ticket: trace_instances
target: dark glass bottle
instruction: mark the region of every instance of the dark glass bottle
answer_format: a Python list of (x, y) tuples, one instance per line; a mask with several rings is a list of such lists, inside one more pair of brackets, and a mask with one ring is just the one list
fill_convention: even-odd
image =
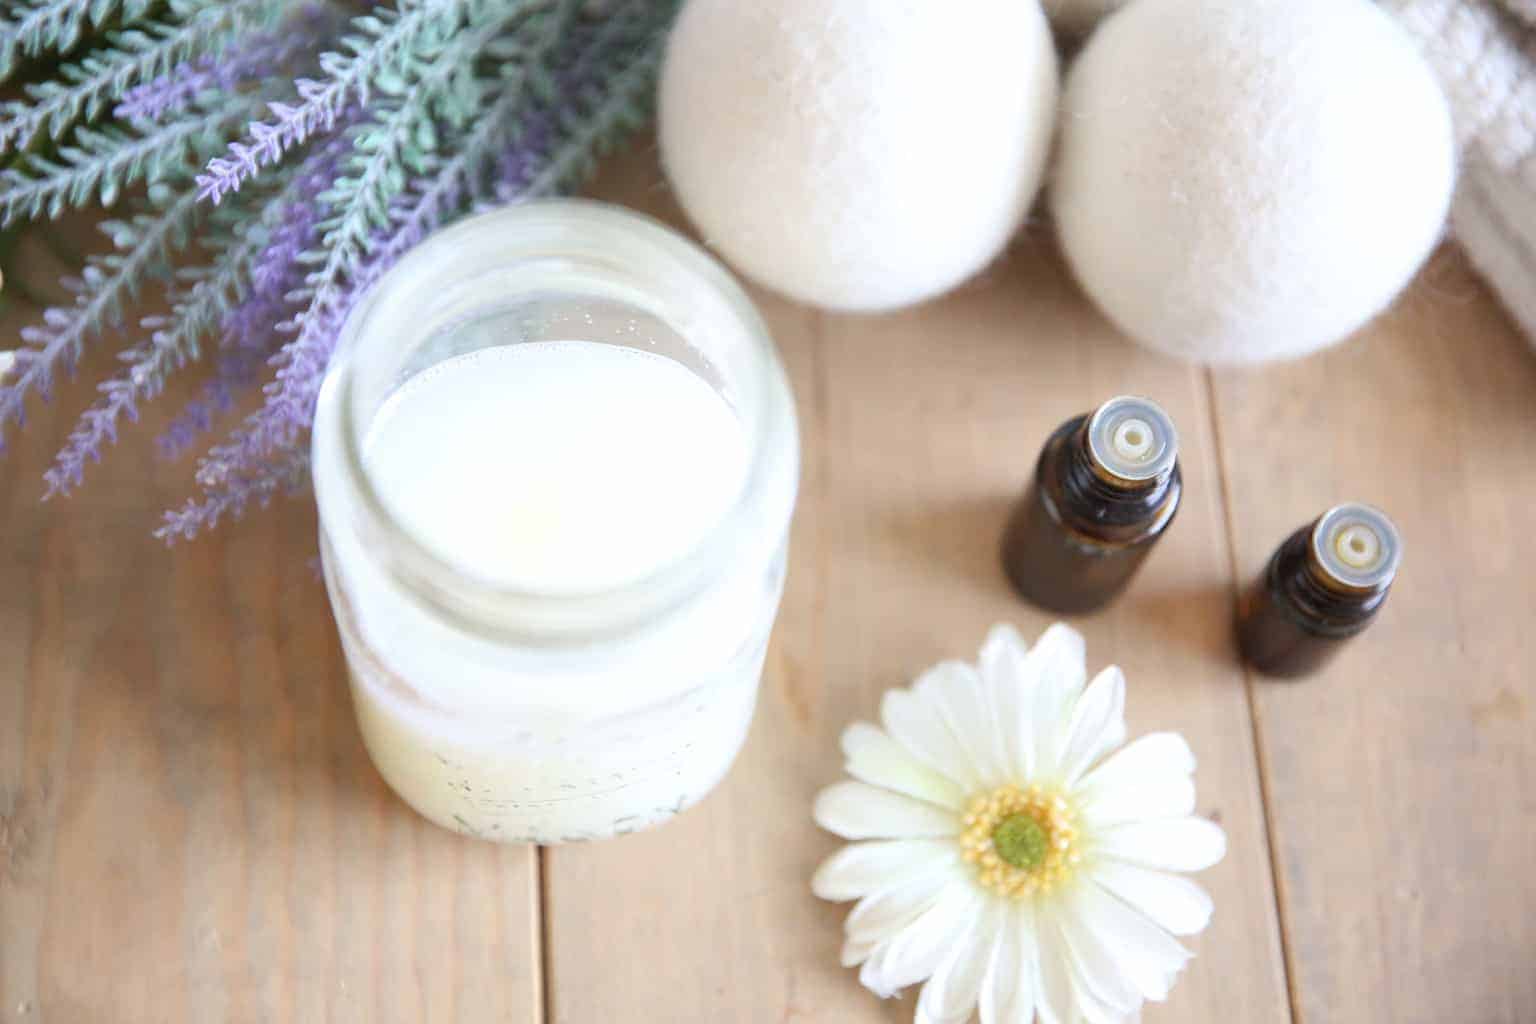
[(1049, 437), (1040, 454), (1034, 477), (1013, 514), (1003, 537), (1002, 558), (1008, 577), (1022, 597), (1049, 610), (1066, 614), (1089, 612), (1112, 600), (1127, 584), (1177, 511), (1182, 486), (1176, 429), (1167, 414), (1153, 402), (1132, 395), (1113, 398), (1091, 413), (1068, 420)]
[(1345, 504), (1332, 509), (1285, 540), (1240, 600), (1237, 623), (1238, 639), (1244, 659), (1258, 672), (1279, 677), (1296, 677), (1315, 671), (1335, 655), (1347, 640), (1364, 630), (1373, 620), (1385, 600), (1401, 558), (1401, 542), (1393, 522), (1382, 512), (1366, 504)]

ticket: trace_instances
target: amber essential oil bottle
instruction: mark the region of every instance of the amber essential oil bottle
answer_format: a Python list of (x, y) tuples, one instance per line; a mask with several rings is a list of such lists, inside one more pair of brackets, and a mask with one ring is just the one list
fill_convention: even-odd
[(1238, 608), (1237, 633), (1243, 657), (1258, 672), (1279, 677), (1297, 677), (1313, 672), (1334, 656), (1348, 640), (1370, 625), (1386, 598), (1401, 557), (1401, 539), (1392, 521), (1380, 510), (1364, 504), (1346, 504), (1332, 508), (1314, 522), (1296, 531), (1280, 545), (1259, 577), (1243, 595)]
[(1033, 479), (1011, 517), (1003, 538), (1002, 559), (1007, 576), (1022, 597), (1048, 610), (1068, 614), (1089, 612), (1107, 603), (1121, 592), (1174, 517), (1181, 493), (1177, 435), (1171, 418), (1152, 400), (1121, 395), (1106, 402), (1095, 411), (1069, 419), (1050, 436), (1040, 454)]

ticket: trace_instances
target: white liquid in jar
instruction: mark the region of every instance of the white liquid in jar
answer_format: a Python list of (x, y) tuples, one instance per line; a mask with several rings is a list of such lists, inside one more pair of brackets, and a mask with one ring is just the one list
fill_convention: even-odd
[(739, 419), (708, 383), (677, 362), (642, 350), (593, 342), (558, 340), (485, 349), (442, 362), (406, 382), (378, 412), (365, 444), (365, 463), (381, 498), (404, 527), (456, 568), (489, 582), (540, 593), (592, 592), (633, 582), (685, 553), (725, 513), (741, 486), (748, 459)]
[[(446, 827), (488, 838), (547, 842), (608, 835), (650, 825), (696, 801), (724, 775), (747, 730), (782, 575), (782, 552), (772, 565), (748, 566), (656, 636), (577, 654), (509, 651), (456, 640), (381, 588), (358, 584), (338, 611), (352, 669), (354, 698), (365, 742), (380, 773), (420, 813)], [(365, 442), (364, 462), (379, 497), (400, 524), (455, 570), (490, 583), (541, 594), (586, 594), (633, 583), (685, 554), (725, 515), (739, 494), (748, 468), (749, 446), (734, 410), (708, 383), (678, 362), (640, 350), (592, 342), (553, 341), (485, 349), (439, 363), (405, 383), (380, 409)], [(342, 579), (363, 577), (367, 556), (338, 545), (332, 553)]]

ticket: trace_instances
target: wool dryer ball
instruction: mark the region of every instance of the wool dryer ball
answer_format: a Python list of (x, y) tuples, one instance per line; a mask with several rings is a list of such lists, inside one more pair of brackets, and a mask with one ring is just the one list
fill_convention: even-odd
[(1126, 0), (1044, 0), (1043, 6), (1050, 22), (1057, 30), (1068, 36), (1081, 36), (1089, 32), (1101, 18), (1124, 4)]
[(1188, 360), (1230, 364), (1292, 358), (1338, 342), (1383, 309), (1410, 279), (1440, 237), (1455, 177), (1455, 149), (1448, 106), (1433, 74), (1406, 34), (1370, 0), (1135, 0), (1100, 24), (1069, 75), (1063, 102), (1061, 148), (1050, 200), (1063, 247), (1082, 286), (1119, 328), (1148, 346)]
[(941, 294), (989, 264), (1013, 234), (1038, 191), (1054, 124), (1058, 95), (1057, 59), (1038, 0), (960, 0), (893, 3), (889, 0), (688, 0), (674, 26), (660, 77), (658, 127), (663, 164), (680, 202), (706, 241), (746, 275), (792, 298), (837, 311), (879, 311), (907, 305)]

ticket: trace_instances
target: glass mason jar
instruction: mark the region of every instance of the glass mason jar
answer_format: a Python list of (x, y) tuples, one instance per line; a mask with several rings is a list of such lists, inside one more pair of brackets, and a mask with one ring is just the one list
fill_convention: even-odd
[[(427, 239), (384, 277), (346, 321), (320, 395), (313, 436), (313, 464), (326, 583), (346, 656), (361, 734), (378, 772), (407, 803), (436, 824), (484, 839), (549, 843), (607, 837), (654, 825), (696, 802), (723, 778), (746, 736), (785, 573), (787, 534), (798, 482), (798, 435), (790, 387), (767, 330), (748, 298), (723, 268), (694, 244), (647, 218), (599, 203), (561, 199), (517, 205), (469, 218)], [(712, 387), (739, 420), (747, 448), (743, 483), (724, 516), (692, 540), (686, 552), (633, 581), (601, 589), (499, 585), (456, 568), (409, 529), (382, 498), (365, 456), (370, 431), (384, 403), (409, 380), (447, 360), (491, 347), (572, 340), (630, 347), (672, 359)]]

